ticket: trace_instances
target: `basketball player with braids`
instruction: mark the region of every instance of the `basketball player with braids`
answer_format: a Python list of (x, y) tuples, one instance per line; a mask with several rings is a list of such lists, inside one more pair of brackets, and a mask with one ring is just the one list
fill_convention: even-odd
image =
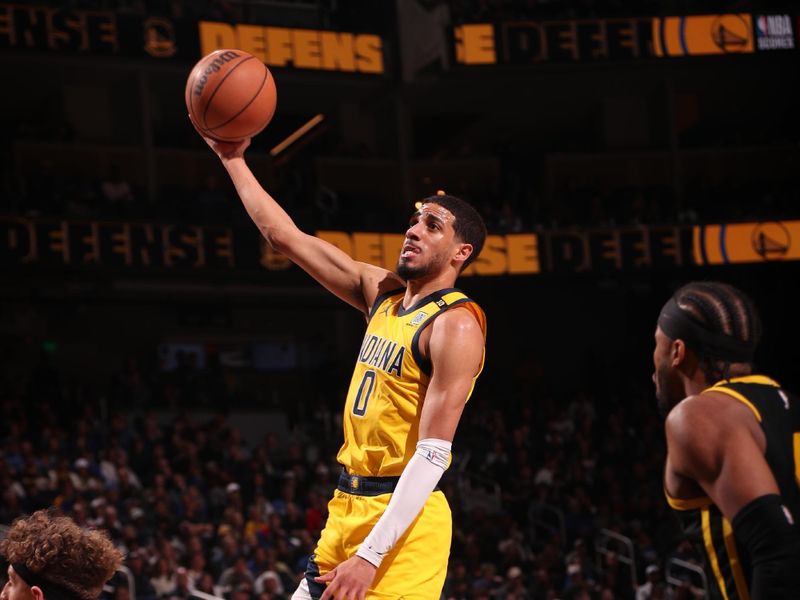
[(677, 513), (683, 529), (703, 556), (712, 600), (775, 600), (800, 598), (800, 483), (800, 399), (768, 377), (753, 371), (753, 356), (761, 334), (761, 323), (754, 304), (742, 291), (723, 283), (695, 282), (680, 288), (662, 309), (655, 334), (654, 379), (659, 407), (666, 415), (667, 455), (664, 484), (668, 502)]
[(453, 286), (460, 272), (479, 255), (487, 232), (480, 216), (470, 205), (456, 197), (441, 194), (425, 199), (410, 219), (395, 272), (356, 261), (337, 248), (298, 229), (290, 217), (260, 185), (247, 166), (243, 154), (250, 142), (224, 143), (207, 140), (229, 174), (246, 209), (268, 243), (305, 270), (322, 285), (363, 314), (367, 325), (344, 407), (344, 442), (336, 458), (344, 468), (329, 507), (329, 517), (303, 580), (292, 599), (350, 600), (381, 599), (429, 600), (439, 598), (446, 573), (451, 537), (451, 513), (443, 493), (436, 487), (449, 462), (453, 435), (484, 361), (485, 317), (480, 307)]
[(45, 511), (38, 511), (29, 517), (17, 519), (0, 545), (0, 552), (8, 562), (8, 580), (0, 594), (0, 600), (93, 600), (101, 595), (103, 586), (114, 574), (122, 562), (122, 555), (103, 532), (84, 530), (67, 517), (53, 516)]

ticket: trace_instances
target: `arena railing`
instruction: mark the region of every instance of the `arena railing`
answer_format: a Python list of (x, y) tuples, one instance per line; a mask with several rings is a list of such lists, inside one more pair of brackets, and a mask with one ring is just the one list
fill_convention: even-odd
[(529, 534), (531, 537), (531, 541), (535, 541), (543, 531), (552, 535), (557, 535), (562, 546), (566, 543), (566, 538), (565, 519), (563, 511), (557, 507), (549, 504), (543, 503), (533, 502), (529, 505), (528, 512)]
[[(630, 538), (608, 529), (602, 528), (599, 532), (595, 540), (595, 547), (597, 558), (597, 565), (600, 572), (605, 570), (601, 558), (615, 553), (619, 562), (628, 566), (630, 570), (632, 586), (634, 590), (638, 587), (638, 579), (636, 565), (634, 544)], [(612, 549), (612, 544), (620, 546)]]
[[(667, 561), (665, 576), (667, 583), (676, 587), (682, 587), (688, 583), (693, 592), (699, 592), (703, 594), (703, 598), (709, 598), (707, 577), (703, 568), (696, 564), (677, 558), (672, 558)], [(689, 574), (695, 575), (702, 585), (701, 590), (691, 584), (691, 581), (685, 577)], [(683, 571), (683, 577), (680, 576)]]
[(494, 514), (502, 509), (502, 489), (498, 482), (484, 475), (466, 469), (471, 460), (471, 453), (467, 450), (455, 460), (452, 466), (456, 479), (456, 486), (465, 508), (469, 510), (475, 506), (479, 506)]
[[(122, 565), (117, 569), (117, 573), (122, 574), (126, 580), (130, 600), (136, 600), (135, 587), (135, 579), (131, 570), (126, 565)], [(103, 587), (103, 591), (109, 594), (113, 594), (115, 588), (108, 583)]]
[(201, 600), (225, 600), (225, 599), (208, 593), (197, 590), (192, 590), (189, 595), (190, 598), (197, 598)]

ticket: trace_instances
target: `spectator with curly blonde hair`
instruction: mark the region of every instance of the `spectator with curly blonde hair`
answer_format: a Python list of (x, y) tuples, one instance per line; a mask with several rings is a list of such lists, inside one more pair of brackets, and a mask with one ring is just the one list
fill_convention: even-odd
[(103, 532), (82, 529), (67, 517), (54, 515), (46, 511), (37, 511), (32, 515), (15, 521), (6, 538), (0, 544), (0, 551), (9, 563), (8, 580), (0, 595), (0, 600), (93, 600), (99, 596), (105, 583), (112, 577), (122, 561), (122, 556)]

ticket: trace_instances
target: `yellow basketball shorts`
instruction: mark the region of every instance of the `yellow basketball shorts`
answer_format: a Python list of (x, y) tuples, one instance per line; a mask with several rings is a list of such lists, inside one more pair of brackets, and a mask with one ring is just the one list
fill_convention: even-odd
[[(367, 595), (367, 600), (436, 600), (440, 598), (446, 575), (452, 534), (452, 517), (448, 502), (441, 491), (435, 491), (429, 497), (420, 514), (390, 552), (385, 556)], [(352, 494), (337, 489), (328, 505), (329, 515), (314, 554), (309, 561), (306, 577), (312, 598), (319, 598), (325, 586), (314, 581), (314, 577), (328, 572), (347, 559), (352, 557), (385, 510), (391, 497), (390, 493), (371, 496)]]

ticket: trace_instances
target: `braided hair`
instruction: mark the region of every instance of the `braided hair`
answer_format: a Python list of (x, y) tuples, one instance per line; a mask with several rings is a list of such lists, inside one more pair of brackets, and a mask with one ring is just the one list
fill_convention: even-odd
[[(687, 312), (709, 331), (727, 336), (755, 347), (760, 340), (762, 332), (761, 319), (753, 302), (744, 292), (733, 286), (719, 282), (692, 282), (680, 288), (673, 296), (679, 307)], [(701, 370), (711, 382), (729, 378), (730, 360), (715, 356), (711, 352), (700, 350)]]

